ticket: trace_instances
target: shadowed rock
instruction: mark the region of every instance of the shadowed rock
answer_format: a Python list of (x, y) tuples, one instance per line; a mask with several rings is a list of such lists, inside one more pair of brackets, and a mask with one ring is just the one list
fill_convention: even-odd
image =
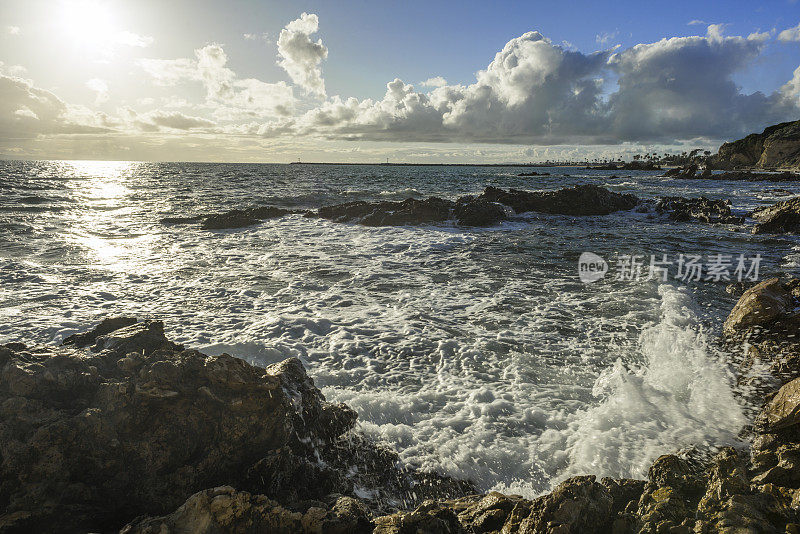
[(584, 216), (591, 215), (606, 215), (614, 212), (633, 209), (640, 201), (633, 195), (615, 193), (601, 187), (593, 185), (579, 185), (571, 188), (567, 188), (554, 191), (543, 191), (533, 192), (516, 190), (512, 189), (507, 191), (489, 186), (478, 199), (502, 204), (511, 207), (517, 214), (531, 211), (549, 214), (574, 215)]
[(725, 224), (741, 224), (745, 218), (732, 215), (730, 203), (724, 200), (711, 200), (704, 197), (695, 198), (677, 197), (673, 196), (659, 198), (655, 205), (656, 212), (667, 214), (671, 220), (686, 222), (690, 221)]
[(70, 335), (62, 341), (62, 345), (73, 345), (80, 348), (93, 345), (98, 337), (104, 335), (108, 334), (114, 331), (131, 325), (137, 322), (137, 318), (127, 317), (115, 317), (105, 319), (96, 327), (88, 332)]
[(752, 233), (794, 233), (800, 231), (800, 197), (796, 197), (791, 199), (779, 202), (771, 206), (760, 208), (754, 211), (752, 215), (758, 222)]

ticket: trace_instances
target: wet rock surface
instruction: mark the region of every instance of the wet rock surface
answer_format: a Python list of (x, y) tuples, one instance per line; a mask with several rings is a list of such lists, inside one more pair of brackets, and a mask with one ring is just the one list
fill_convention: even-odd
[[(27, 347), (17, 343), (0, 348), (0, 532), (76, 532), (116, 530), (137, 516), (170, 514), (196, 492), (227, 485), (252, 493), (249, 497), (228, 494), (230, 520), (246, 516), (266, 499), (278, 496), (294, 512), (304, 499), (331, 503), (328, 516), (314, 511), (317, 522), (332, 521), (343, 505), (329, 496), (353, 496), (353, 487), (374, 488), (375, 497), (358, 505), (390, 511), (394, 502), (416, 504), (415, 490), (423, 498), (427, 492), (455, 496), (475, 492), (469, 483), (398, 468), (398, 456), (365, 440), (345, 436), (354, 426), (357, 414), (346, 406), (327, 403), (296, 358), (261, 369), (229, 355), (209, 356), (168, 341), (161, 322), (146, 320), (131, 324), (129, 318), (107, 320), (89, 333), (66, 339), (64, 347)], [(205, 503), (220, 502), (220, 494), (197, 497), (187, 509), (204, 510)], [(357, 475), (352, 475), (354, 465), (361, 466)]]
[(507, 191), (489, 186), (478, 198), (484, 200), (505, 205), (513, 209), (515, 213), (534, 212), (550, 214), (585, 216), (592, 215), (606, 215), (619, 211), (631, 210), (639, 203), (639, 199), (633, 195), (616, 193), (595, 185), (581, 185), (570, 188), (566, 188), (554, 191), (540, 191), (536, 192), (516, 190), (512, 189)]
[(800, 197), (796, 197), (788, 200), (781, 201), (771, 206), (760, 208), (754, 211), (752, 215), (758, 222), (752, 233), (795, 233), (800, 231)]
[(702, 197), (697, 198), (673, 197), (663, 197), (657, 200), (654, 207), (658, 213), (667, 214), (670, 220), (689, 222), (687, 221), (724, 224), (740, 224), (744, 221), (743, 217), (732, 215), (730, 203), (723, 200), (713, 200)]
[(201, 228), (206, 230), (229, 229), (241, 228), (254, 225), (266, 220), (303, 212), (299, 210), (290, 210), (269, 206), (260, 206), (241, 209), (235, 209), (220, 213), (181, 217), (167, 217), (160, 219), (160, 223), (168, 225), (199, 223)]

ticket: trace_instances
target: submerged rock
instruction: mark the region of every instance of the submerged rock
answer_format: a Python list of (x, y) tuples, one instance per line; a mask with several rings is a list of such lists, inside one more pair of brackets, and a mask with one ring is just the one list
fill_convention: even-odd
[(591, 215), (606, 215), (614, 212), (633, 209), (639, 201), (635, 196), (628, 194), (619, 194), (595, 185), (579, 185), (571, 188), (566, 188), (554, 191), (543, 191), (533, 192), (516, 190), (512, 189), (508, 191), (492, 187), (487, 187), (478, 199), (502, 204), (510, 207), (517, 213), (533, 211), (542, 213), (553, 214), (586, 216)]
[(235, 209), (219, 214), (213, 214), (204, 217), (201, 228), (209, 230), (212, 229), (228, 229), (239, 228), (253, 225), (265, 220), (284, 216), (290, 214), (299, 212), (270, 206), (257, 207), (244, 209)]
[(796, 197), (791, 199), (779, 202), (771, 206), (760, 208), (754, 211), (752, 215), (758, 222), (752, 233), (782, 233), (797, 232), (800, 228), (800, 197)]

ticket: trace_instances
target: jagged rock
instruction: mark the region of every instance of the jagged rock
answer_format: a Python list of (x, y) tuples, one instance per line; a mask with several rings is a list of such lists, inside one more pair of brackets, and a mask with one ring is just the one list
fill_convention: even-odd
[(193, 495), (173, 513), (162, 517), (138, 519), (122, 529), (121, 534), (156, 534), (169, 533), (216, 534), (222, 532), (233, 534), (260, 534), (264, 533), (287, 534), (366, 534), (372, 532), (373, 526), (367, 510), (355, 499), (339, 496), (330, 507), (323, 502), (318, 502), (302, 511), (293, 511), (262, 495), (254, 495), (226, 486), (202, 491)]
[(263, 370), (230, 355), (210, 356), (172, 344), (163, 335), (163, 325), (156, 321), (145, 321), (98, 336), (92, 353), (68, 347), (25, 349), (0, 348), (0, 532), (52, 530), (55, 526), (64, 531), (105, 530), (119, 526), (139, 514), (163, 514), (176, 508), (191, 494), (205, 488), (246, 482), (250, 468), (271, 451), (287, 447), (301, 457), (312, 443), (322, 443), (354, 423), (354, 412), (327, 404), (297, 360), (288, 360)]
[(743, 217), (733, 216), (731, 212), (730, 203), (723, 200), (711, 200), (704, 197), (695, 198), (677, 197), (661, 197), (656, 203), (655, 208), (658, 213), (667, 213), (670, 219), (678, 221), (696, 221), (710, 223), (733, 224), (739, 224), (744, 221)]
[(508, 218), (504, 207), (500, 204), (470, 197), (464, 197), (458, 200), (454, 209), (454, 214), (459, 225), (477, 227), (490, 226)]
[(705, 489), (702, 477), (688, 462), (674, 455), (663, 455), (656, 460), (649, 470), (647, 483), (638, 504), (637, 516), (641, 526), (639, 531), (643, 534), (653, 534), (663, 532), (690, 532), (694, 525), (694, 513)]
[(340, 222), (357, 222), (366, 226), (397, 226), (415, 224), (426, 224), (446, 221), (450, 218), (451, 210), (456, 206), (454, 202), (434, 197), (421, 200), (410, 198), (400, 202), (385, 201), (372, 203), (364, 201), (357, 201), (320, 208), (317, 212), (319, 217)]
[(797, 378), (782, 386), (773, 398), (769, 401), (760, 414), (759, 418), (767, 431), (773, 431), (777, 430), (800, 423), (800, 378)]
[(73, 345), (79, 348), (86, 347), (94, 344), (99, 336), (105, 335), (122, 328), (135, 324), (138, 320), (132, 317), (115, 317), (105, 319), (96, 327), (89, 332), (74, 334), (69, 336), (63, 340), (62, 345)]
[(633, 209), (639, 202), (635, 196), (628, 194), (621, 194), (612, 192), (604, 188), (593, 185), (580, 185), (574, 187), (551, 191), (530, 192), (511, 189), (507, 191), (492, 187), (487, 187), (479, 198), (491, 202), (496, 202), (510, 207), (517, 213), (532, 211), (550, 214), (575, 215), (605, 215), (618, 211)]
[(796, 197), (788, 200), (780, 201), (776, 204), (755, 210), (752, 215), (758, 222), (752, 232), (757, 234), (766, 233), (778, 233), (797, 232), (800, 228), (800, 197)]
[(780, 318), (791, 316), (794, 306), (794, 298), (790, 290), (777, 278), (771, 278), (760, 283), (746, 291), (739, 300), (724, 323), (724, 332), (728, 335), (739, 334), (754, 326), (766, 328)]

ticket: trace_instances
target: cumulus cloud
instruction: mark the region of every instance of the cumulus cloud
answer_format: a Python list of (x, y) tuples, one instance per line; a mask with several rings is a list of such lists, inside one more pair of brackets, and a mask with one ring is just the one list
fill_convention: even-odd
[(98, 78), (92, 78), (85, 83), (86, 87), (92, 91), (96, 93), (96, 105), (98, 105), (107, 102), (109, 98), (108, 85), (106, 81)]
[(794, 42), (800, 42), (800, 23), (798, 25), (792, 28), (786, 29), (782, 31), (778, 34), (778, 40), (785, 43)]
[(88, 111), (84, 108), (68, 105), (53, 93), (35, 86), (32, 81), (15, 76), (0, 74), (0, 138), (8, 139), (33, 137), (40, 135), (94, 133), (108, 131), (107, 116)]
[(687, 24), (690, 25), (706, 25), (706, 24), (703, 20), (697, 19), (693, 19)]
[(220, 119), (231, 120), (245, 116), (250, 117), (283, 116), (292, 112), (294, 104), (293, 89), (284, 82), (268, 83), (252, 78), (240, 79), (227, 65), (228, 57), (221, 45), (211, 44), (195, 50), (195, 58), (163, 59), (142, 59), (137, 63), (160, 85), (175, 85), (185, 82), (200, 82), (204, 85), (207, 95), (206, 103), (215, 109), (215, 116)]
[(475, 82), (469, 85), (449, 85), (433, 78), (436, 88), (424, 94), (398, 79), (388, 83), (385, 95), (379, 100), (334, 97), (300, 116), (273, 121), (258, 128), (264, 136), (297, 135), (320, 135), (328, 138), (403, 141), (518, 143), (547, 145), (568, 144), (612, 144), (629, 141), (666, 143), (697, 138), (722, 139), (755, 131), (771, 123), (799, 117), (798, 76), (774, 94), (742, 94), (733, 79), (734, 74), (751, 64), (762, 52), (769, 34), (755, 33), (747, 37), (725, 35), (723, 25), (709, 25), (705, 35), (667, 39), (622, 50), (614, 49), (585, 54), (554, 43), (538, 32), (529, 32), (508, 42), (487, 67), (477, 73)]
[(318, 31), (319, 22), (316, 14), (301, 13), (300, 18), (292, 21), (281, 31), (277, 42), (279, 59), (278, 63), (289, 75), (293, 82), (302, 87), (310, 93), (322, 96), (326, 94), (324, 82), (320, 66), (321, 61), (327, 57), (328, 51), (320, 39), (313, 41), (310, 36)]
[(435, 76), (437, 77), (432, 77), (420, 83), (420, 85), (427, 87), (442, 87), (447, 85), (446, 79), (441, 76)]

